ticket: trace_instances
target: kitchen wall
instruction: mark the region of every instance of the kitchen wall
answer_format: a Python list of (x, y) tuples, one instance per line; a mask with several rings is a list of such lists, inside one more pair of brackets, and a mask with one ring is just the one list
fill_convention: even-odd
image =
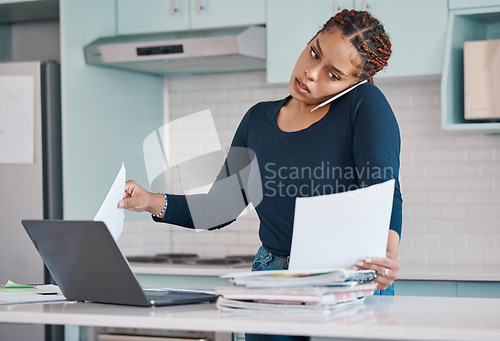
[[(440, 77), (432, 77), (376, 80), (376, 84), (383, 90), (392, 106), (400, 125), (402, 140), (401, 167), (401, 180), (404, 202), (403, 234), (400, 252), (400, 258), (407, 272), (436, 271), (443, 269), (466, 273), (478, 271), (500, 272), (500, 136), (478, 132), (441, 130), (440, 89)], [(169, 104), (166, 110), (170, 121), (200, 110), (211, 109), (222, 145), (227, 147), (241, 118), (250, 106), (259, 101), (281, 98), (289, 94), (285, 85), (268, 85), (265, 80), (265, 71), (165, 78)], [(145, 254), (159, 252), (196, 252), (203, 256), (219, 257), (227, 255), (253, 253), (259, 245), (257, 234), (259, 220), (252, 211), (230, 226), (215, 232), (196, 232), (178, 227), (155, 224), (147, 220), (127, 223), (126, 231), (119, 241), (127, 254)]]

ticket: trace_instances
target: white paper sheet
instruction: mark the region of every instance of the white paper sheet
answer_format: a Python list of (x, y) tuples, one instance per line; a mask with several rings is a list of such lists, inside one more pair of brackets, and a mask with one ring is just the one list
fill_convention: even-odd
[(124, 164), (122, 164), (121, 168), (113, 183), (113, 184), (93, 221), (102, 221), (105, 223), (114, 239), (117, 240), (123, 230), (124, 218), (124, 210), (117, 207), (118, 202), (123, 198), (125, 186), (126, 173)]
[(390, 180), (383, 183), (351, 191), (329, 195), (301, 198), (296, 199), (294, 223), (289, 270), (333, 268), (339, 267), (350, 269), (358, 259), (363, 259), (369, 256), (378, 257), (385, 257), (387, 245), (390, 220), (391, 216), (395, 181)]
[(34, 110), (35, 106), (34, 99), (34, 77), (26, 75), (19, 76), (0, 76), (0, 163), (34, 163), (34, 121), (35, 115)]

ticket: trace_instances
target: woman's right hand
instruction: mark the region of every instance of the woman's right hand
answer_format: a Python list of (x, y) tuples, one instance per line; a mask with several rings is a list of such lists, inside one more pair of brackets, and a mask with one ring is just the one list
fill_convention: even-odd
[[(134, 181), (130, 180), (125, 183), (125, 188), (124, 195), (123, 199), (118, 202), (118, 207), (121, 208), (136, 212), (140, 212), (147, 211), (153, 214), (157, 214), (162, 211), (165, 204), (165, 199), (163, 194), (157, 193), (153, 193), (149, 192), (143, 188)], [(160, 219), (163, 217), (159, 217)]]

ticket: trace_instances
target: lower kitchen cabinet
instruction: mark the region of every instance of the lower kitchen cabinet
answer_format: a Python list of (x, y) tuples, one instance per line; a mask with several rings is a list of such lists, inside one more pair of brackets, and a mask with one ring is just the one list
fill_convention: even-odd
[(395, 295), (402, 296), (427, 296), (450, 297), (467, 297), (490, 298), (500, 298), (500, 282), (460, 281), (430, 281), (408, 280), (397, 280), (395, 286)]
[(457, 282), (457, 297), (467, 297), (490, 298), (500, 298), (500, 283), (494, 282)]
[(418, 281), (402, 280), (398, 280), (395, 284), (395, 295), (402, 296), (428, 296), (451, 297), (456, 297), (456, 282), (440, 281)]
[[(427, 280), (397, 280), (395, 284), (395, 295), (402, 296), (426, 296), (449, 297), (470, 297), (493, 298), (500, 298), (500, 282), (488, 281), (449, 281)], [(212, 290), (218, 286), (223, 286), (234, 285), (226, 278), (221, 278), (217, 276), (174, 275), (142, 274), (138, 274), (137, 277), (142, 287), (147, 288), (160, 288), (164, 287), (182, 289), (205, 290)]]

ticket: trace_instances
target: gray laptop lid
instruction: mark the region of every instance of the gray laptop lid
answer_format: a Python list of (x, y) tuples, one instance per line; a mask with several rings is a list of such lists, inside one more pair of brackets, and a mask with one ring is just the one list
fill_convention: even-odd
[(104, 223), (99, 221), (30, 220), (23, 220), (22, 223), (55, 281), (66, 298), (70, 300), (86, 301), (141, 306), (187, 304), (215, 300), (215, 295), (206, 295), (198, 293), (175, 294), (165, 297), (156, 292), (154, 302), (147, 298), (130, 267)]

